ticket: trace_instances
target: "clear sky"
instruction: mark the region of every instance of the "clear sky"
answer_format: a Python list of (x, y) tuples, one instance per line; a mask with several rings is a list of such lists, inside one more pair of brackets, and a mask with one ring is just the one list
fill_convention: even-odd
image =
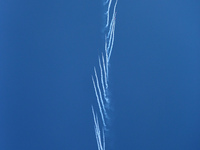
[[(103, 21), (103, 6), (101, 0), (87, 1), (41, 0), (30, 1), (24, 0), (0, 0), (0, 109), (0, 149), (5, 150), (81, 150), (97, 150), (94, 132), (94, 126), (91, 109), (92, 104), (96, 105), (96, 99), (91, 79), (93, 72), (93, 67), (98, 65), (98, 56), (104, 49)], [(139, 1), (129, 0), (118, 0), (115, 39), (114, 47), (110, 64), (110, 96), (113, 103), (112, 141), (114, 150), (200, 150), (200, 145), (200, 42), (200, 0), (173, 0), (159, 1), (143, 0)]]

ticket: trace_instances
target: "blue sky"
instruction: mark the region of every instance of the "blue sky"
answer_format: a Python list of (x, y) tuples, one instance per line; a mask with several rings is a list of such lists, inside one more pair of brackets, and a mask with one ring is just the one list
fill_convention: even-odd
[[(103, 10), (102, 1), (66, 1), (62, 0), (52, 1), (27, 1), (1, 0), (0, 5), (0, 66), (1, 70), (0, 79), (0, 149), (9, 150), (40, 150), (47, 149), (52, 150), (59, 149), (64, 150), (97, 149), (93, 127), (94, 126), (91, 109), (92, 104), (97, 105), (91, 79), (93, 72), (93, 67), (98, 65), (98, 56), (103, 50), (104, 45), (103, 24)], [(119, 150), (125, 149), (129, 150), (170, 150), (200, 150), (200, 131), (199, 127), (200, 105), (200, 50), (200, 2), (196, 0), (138, 1), (118, 1), (115, 40), (110, 67), (110, 96), (112, 100), (114, 110), (113, 114), (112, 133), (114, 149)]]

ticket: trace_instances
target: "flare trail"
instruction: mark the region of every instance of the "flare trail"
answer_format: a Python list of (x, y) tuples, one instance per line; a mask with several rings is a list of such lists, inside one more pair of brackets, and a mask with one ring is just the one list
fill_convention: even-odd
[[(94, 73), (95, 77), (94, 79), (92, 75), (92, 80), (96, 97), (99, 110), (96, 112), (92, 105), (92, 111), (94, 122), (94, 127), (96, 138), (98, 150), (105, 150), (106, 148), (106, 136), (105, 132), (109, 132), (109, 130), (107, 126), (107, 124), (110, 118), (109, 114), (107, 113), (110, 108), (110, 100), (108, 96), (108, 92), (109, 88), (108, 82), (109, 64), (113, 48), (114, 42), (115, 25), (116, 21), (116, 9), (118, 0), (106, 0), (104, 3), (104, 7), (106, 7), (106, 11), (104, 14), (106, 18), (105, 33), (105, 51), (103, 52), (101, 57), (99, 57), (99, 75), (94, 66)], [(100, 120), (99, 121), (98, 116), (100, 116)]]

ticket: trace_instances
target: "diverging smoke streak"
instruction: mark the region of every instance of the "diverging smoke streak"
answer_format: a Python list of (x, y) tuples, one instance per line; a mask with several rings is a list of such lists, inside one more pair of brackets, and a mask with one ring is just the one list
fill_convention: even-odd
[[(92, 80), (96, 97), (99, 110), (99, 113), (95, 112), (95, 111), (92, 105), (92, 111), (94, 122), (94, 127), (96, 138), (96, 139), (98, 150), (105, 150), (106, 148), (106, 136), (104, 136), (109, 134), (110, 133), (105, 134), (105, 132), (109, 132), (109, 130), (107, 124), (108, 123), (110, 118), (109, 119), (108, 113), (107, 113), (110, 108), (110, 101), (107, 94), (109, 89), (108, 82), (109, 64), (112, 52), (114, 41), (115, 26), (116, 20), (116, 12), (117, 0), (114, 2), (111, 0), (107, 0), (103, 3), (106, 8), (106, 12), (105, 13), (106, 17), (105, 34), (105, 50), (101, 57), (99, 57), (99, 75), (96, 69), (94, 67), (95, 80), (92, 75)], [(99, 123), (98, 117), (100, 115), (100, 121)], [(111, 11), (112, 9), (112, 15), (110, 15)]]

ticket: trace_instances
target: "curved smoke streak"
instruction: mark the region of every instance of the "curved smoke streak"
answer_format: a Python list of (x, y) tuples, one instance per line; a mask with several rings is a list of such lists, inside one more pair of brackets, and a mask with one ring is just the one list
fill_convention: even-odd
[[(104, 2), (104, 6), (107, 7), (105, 14), (106, 15), (105, 36), (105, 50), (104, 54), (102, 51), (102, 55), (103, 56), (99, 57), (99, 69), (100, 75), (98, 75), (95, 67), (94, 66), (94, 71), (95, 77), (92, 76), (92, 80), (96, 97), (99, 110), (99, 115), (101, 119), (99, 121), (98, 117), (98, 113), (97, 115), (92, 105), (92, 111), (94, 122), (94, 127), (96, 138), (98, 149), (99, 150), (105, 150), (106, 148), (106, 139), (105, 132), (109, 132), (107, 125), (108, 120), (109, 122), (109, 117), (107, 112), (110, 108), (110, 100), (107, 95), (109, 87), (108, 85), (109, 65), (110, 60), (113, 48), (116, 18), (116, 12), (117, 0), (114, 2), (111, 0), (107, 0)], [(112, 10), (112, 16), (110, 16), (111, 12)]]

